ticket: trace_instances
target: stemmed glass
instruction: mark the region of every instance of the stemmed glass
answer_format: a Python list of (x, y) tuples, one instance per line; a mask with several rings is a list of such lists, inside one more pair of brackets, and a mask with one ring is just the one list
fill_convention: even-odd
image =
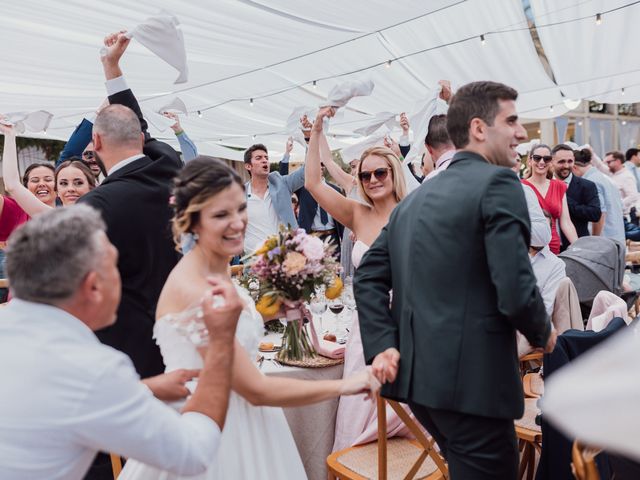
[(327, 302), (324, 294), (320, 292), (316, 292), (311, 298), (309, 305), (310, 310), (315, 316), (319, 316), (320, 320), (320, 327), (322, 331), (322, 335), (328, 333), (328, 329), (327, 329), (323, 320), (324, 318), (323, 314), (327, 311)]
[(340, 322), (340, 315), (344, 308), (344, 305), (341, 298), (339, 297), (332, 300), (329, 304), (329, 308), (335, 316), (335, 328), (337, 340), (338, 343), (345, 343), (346, 341), (345, 337), (343, 334)]

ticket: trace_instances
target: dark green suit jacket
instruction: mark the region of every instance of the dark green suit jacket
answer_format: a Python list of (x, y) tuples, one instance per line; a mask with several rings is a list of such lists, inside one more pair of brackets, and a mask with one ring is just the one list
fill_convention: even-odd
[[(533, 346), (545, 346), (551, 327), (529, 260), (530, 221), (522, 188), (515, 174), (507, 168), (491, 165), (480, 155), (470, 152), (458, 152), (447, 170), (424, 184), (397, 206), (385, 228), (366, 254), (355, 276), (354, 286), (366, 363), (370, 363), (377, 354), (393, 346), (401, 353), (399, 373), (395, 383), (384, 385), (382, 395), (402, 401), (409, 400), (428, 407), (495, 418), (520, 418), (524, 412), (523, 391), (519, 375), (515, 331), (520, 330)], [(394, 293), (391, 309), (389, 292), (392, 288)]]

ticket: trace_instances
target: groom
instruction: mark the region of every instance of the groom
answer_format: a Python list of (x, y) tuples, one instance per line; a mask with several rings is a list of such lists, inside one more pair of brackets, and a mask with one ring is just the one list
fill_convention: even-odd
[[(515, 145), (526, 139), (526, 134), (515, 111), (516, 90), (495, 82), (474, 82), (463, 87), (453, 96), (448, 113), (447, 130), (458, 152), (447, 170), (427, 183), (399, 205), (357, 269), (354, 284), (365, 358), (383, 384), (383, 396), (407, 402), (418, 419), (437, 440), (454, 479), (516, 479), (518, 467), (518, 453), (513, 420), (521, 417), (524, 409), (523, 394), (519, 373), (515, 334), (518, 329), (534, 347), (554, 348), (555, 338), (527, 256), (531, 226), (526, 204), (518, 178), (507, 168), (515, 164)], [(393, 301), (390, 307), (390, 292), (393, 288)]]

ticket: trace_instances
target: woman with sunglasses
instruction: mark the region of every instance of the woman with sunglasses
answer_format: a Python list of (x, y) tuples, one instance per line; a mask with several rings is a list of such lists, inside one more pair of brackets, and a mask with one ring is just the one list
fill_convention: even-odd
[(558, 225), (569, 242), (573, 243), (578, 237), (575, 227), (571, 221), (566, 196), (567, 184), (560, 180), (552, 178), (551, 165), (552, 157), (550, 148), (542, 143), (532, 147), (528, 160), (529, 176), (521, 181), (532, 188), (542, 209), (550, 214), (552, 218), (552, 236), (549, 248), (555, 254), (560, 253), (561, 242)]
[[(406, 195), (405, 180), (400, 161), (392, 151), (385, 147), (373, 147), (366, 150), (361, 156), (356, 168), (356, 181), (361, 201), (345, 197), (322, 181), (321, 161), (327, 164), (332, 161), (329, 146), (323, 130), (323, 120), (335, 114), (335, 108), (325, 107), (319, 111), (311, 132), (305, 167), (305, 187), (320, 205), (335, 219), (354, 232), (357, 239), (353, 245), (352, 260), (356, 270), (363, 256), (388, 222), (391, 212)], [(334, 451), (373, 440), (377, 434), (377, 422), (376, 405), (374, 401), (365, 399), (363, 394), (349, 397), (341, 397), (336, 420)], [(364, 367), (364, 356), (357, 315), (355, 311), (346, 347), (343, 379)], [(389, 437), (408, 434), (405, 426), (392, 409), (387, 410), (387, 431)]]
[(2, 125), (0, 130), (5, 136), (5, 146), (2, 169), (5, 189), (25, 213), (30, 217), (55, 207), (56, 195), (60, 200), (63, 206), (74, 204), (79, 198), (95, 187), (95, 178), (88, 166), (79, 160), (67, 160), (60, 164), (55, 170), (49, 165), (39, 165), (35, 168), (29, 166), (21, 183), (19, 176), (15, 133), (13, 127)]

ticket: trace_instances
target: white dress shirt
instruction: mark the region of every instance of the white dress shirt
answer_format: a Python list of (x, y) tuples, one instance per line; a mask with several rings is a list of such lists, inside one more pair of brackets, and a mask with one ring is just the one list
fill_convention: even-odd
[(630, 208), (638, 203), (640, 195), (639, 195), (636, 183), (636, 178), (630, 170), (626, 168), (622, 168), (617, 172), (615, 172), (611, 178), (614, 184), (618, 187), (623, 203), (624, 210), (623, 211), (625, 215), (629, 214)]
[(279, 222), (277, 214), (273, 205), (268, 186), (264, 198), (252, 193), (250, 181), (247, 186), (247, 207), (248, 221), (245, 234), (244, 249), (246, 254), (252, 253), (260, 247), (266, 238), (278, 232)]
[(435, 169), (426, 176), (424, 180), (425, 181), (429, 180), (441, 173), (443, 171), (447, 169), (456, 152), (454, 148), (443, 153), (436, 161), (435, 165)]
[(98, 451), (111, 452), (139, 460), (177, 474), (192, 475), (204, 472), (217, 451), (221, 430), (211, 418), (193, 411), (182, 415), (155, 398), (140, 381), (129, 358), (112, 348), (101, 344), (91, 330), (77, 318), (56, 307), (14, 299), (0, 311), (0, 377), (3, 383), (0, 398), (0, 479), (24, 479), (71, 480), (83, 478)]

